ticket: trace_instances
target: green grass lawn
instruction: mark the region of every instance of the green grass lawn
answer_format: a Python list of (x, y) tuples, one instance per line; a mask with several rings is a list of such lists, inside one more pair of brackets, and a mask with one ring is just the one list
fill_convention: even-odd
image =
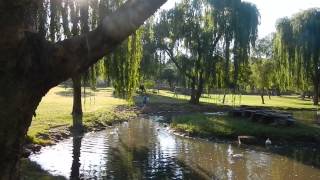
[[(226, 100), (225, 105), (233, 106), (237, 106), (244, 105), (249, 106), (268, 107), (278, 109), (297, 109), (314, 110), (320, 107), (314, 106), (312, 101), (310, 100), (303, 100), (301, 99), (297, 96), (280, 96), (282, 97), (275, 96), (271, 96), (271, 99), (268, 98), (268, 96), (265, 96), (265, 104), (261, 104), (261, 97), (258, 95), (249, 95), (235, 96), (235, 101), (232, 100), (234, 99), (232, 95), (228, 94), (226, 97)], [(201, 103), (207, 103), (211, 104), (222, 105), (223, 94), (208, 94), (210, 95), (204, 94), (202, 98), (200, 100)], [(190, 96), (179, 94), (178, 97), (174, 97), (174, 96), (173, 92), (165, 90), (160, 90), (159, 96), (168, 97), (175, 99), (178, 99), (182, 101), (186, 101), (190, 99)]]
[(270, 138), (275, 140), (294, 141), (320, 141), (320, 126), (313, 124), (298, 122), (294, 125), (290, 127), (276, 127), (269, 125), (261, 124), (256, 122), (252, 122), (246, 119), (242, 119), (231, 117), (227, 115), (219, 116), (200, 114), (183, 115), (174, 117), (171, 123), (171, 127), (176, 130), (182, 132), (188, 133), (192, 135), (215, 136), (231, 138), (235, 138), (240, 135), (253, 136), (262, 139)]
[[(42, 133), (47, 133), (50, 129), (62, 126), (66, 126), (68, 127), (72, 125), (72, 118), (71, 113), (73, 100), (72, 91), (71, 87), (66, 89), (61, 87), (56, 87), (49, 91), (49, 92), (43, 99), (36, 111), (36, 117), (34, 117), (31, 125), (28, 132), (28, 136), (36, 143), (48, 143), (43, 140), (37, 138), (37, 134)], [(118, 106), (124, 105), (128, 105), (127, 101), (112, 97), (112, 88), (107, 88), (105, 89), (99, 89), (95, 92), (88, 90), (87, 91), (86, 99), (82, 98), (84, 115), (83, 120), (85, 126), (89, 126), (97, 121), (103, 122), (117, 120), (119, 116), (126, 116), (126, 114), (117, 113), (116, 115), (114, 112), (114, 108)]]

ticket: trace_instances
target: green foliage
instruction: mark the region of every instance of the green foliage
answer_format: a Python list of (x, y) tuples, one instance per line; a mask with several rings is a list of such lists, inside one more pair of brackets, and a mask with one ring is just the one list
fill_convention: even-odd
[(260, 21), (260, 14), (256, 6), (253, 4), (239, 0), (208, 0), (214, 9), (213, 14), (214, 20), (214, 25), (218, 32), (223, 34), (225, 46), (225, 57), (224, 72), (223, 76), (224, 82), (223, 86), (229, 88), (230, 84), (230, 53), (231, 43), (233, 43), (233, 86), (235, 87), (240, 85), (241, 80), (241, 76), (247, 76), (247, 69), (250, 50), (250, 46), (255, 46), (255, 42), (257, 38), (258, 28)]
[(174, 69), (168, 68), (164, 70), (161, 76), (162, 79), (168, 82), (169, 85), (172, 89), (175, 82), (176, 82), (178, 78), (176, 73)]
[(156, 81), (150, 80), (145, 80), (144, 83), (145, 88), (147, 89), (151, 89), (155, 88), (156, 83), (154, 82)]
[(142, 35), (142, 28), (135, 33), (135, 34), (131, 36), (119, 47), (110, 55), (105, 59), (105, 65), (108, 70), (108, 73), (113, 81), (113, 87), (114, 85), (116, 95), (122, 98), (125, 98), (129, 100), (132, 100), (133, 95), (137, 86), (139, 79), (139, 70), (140, 64), (142, 57), (142, 44), (140, 40)]
[(274, 69), (274, 65), (272, 61), (273, 60), (265, 59), (258, 59), (251, 63), (252, 74), (251, 77), (256, 88), (257, 88), (261, 90), (266, 89), (270, 89), (273, 85), (273, 81)]
[[(175, 65), (181, 75), (187, 78), (194, 93), (196, 90), (199, 99), (205, 85), (213, 74), (215, 76), (215, 65), (220, 57), (217, 51), (217, 45), (221, 37), (214, 28), (214, 20), (212, 14), (212, 8), (204, 1), (194, 1), (196, 0), (189, 1), (185, 0), (176, 5), (174, 9), (168, 11), (162, 12), (160, 19), (155, 28), (155, 33), (158, 49), (166, 54)], [(198, 98), (192, 96), (191, 101)]]
[[(82, 1), (70, 0), (45, 0), (39, 11), (39, 28), (42, 32), (42, 35), (49, 34), (49, 38), (53, 41), (68, 38), (76, 35), (88, 33), (91, 30), (95, 29), (102, 19), (109, 13), (116, 10), (125, 1), (121, 0)], [(141, 41), (144, 28), (141, 28), (117, 49), (114, 54), (107, 56), (109, 57), (103, 58), (107, 61), (101, 61), (89, 68), (86, 72), (82, 74), (82, 85), (85, 87), (89, 87), (95, 90), (98, 77), (107, 77), (109, 81), (111, 78), (115, 87), (117, 96), (129, 99), (131, 99), (139, 78), (139, 72), (140, 62), (142, 58), (143, 50), (142, 52), (144, 42)], [(49, 26), (48, 33), (46, 32), (46, 22), (49, 22)], [(60, 24), (62, 19), (62, 27)], [(150, 37), (152, 39), (151, 34)]]
[(275, 66), (276, 64), (273, 58), (273, 45), (272, 47), (273, 39), (273, 35), (270, 35), (266, 37), (258, 40), (254, 49), (253, 48), (253, 53), (254, 57), (251, 58), (250, 68), (251, 72), (251, 77), (250, 75), (251, 82), (251, 86), (259, 90), (264, 91), (264, 89), (270, 89), (278, 86), (276, 78)]
[(155, 32), (154, 28), (155, 24), (154, 20), (152, 18), (144, 25), (143, 30), (142, 38), (143, 50), (143, 54), (141, 62), (140, 73), (143, 79), (156, 79), (160, 76), (161, 72), (163, 57), (161, 53), (157, 52), (157, 48), (155, 36)]
[(275, 57), (278, 63), (277, 68), (278, 75), (283, 89), (288, 89), (290, 88), (304, 91), (308, 89), (311, 81), (314, 87), (319, 85), (320, 65), (320, 9), (308, 9), (310, 10), (303, 11), (295, 15), (291, 18), (283, 18), (277, 21), (277, 33), (274, 42), (274, 47)]

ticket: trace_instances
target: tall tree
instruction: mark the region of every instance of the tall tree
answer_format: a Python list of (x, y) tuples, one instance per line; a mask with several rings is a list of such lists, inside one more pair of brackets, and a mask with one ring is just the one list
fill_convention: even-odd
[[(141, 28), (135, 32), (125, 41), (112, 53), (106, 57), (104, 63), (107, 70), (107, 75), (109, 79), (113, 81), (113, 86), (115, 89), (115, 95), (121, 98), (125, 98), (131, 102), (139, 79), (139, 70), (141, 59), (142, 59), (143, 49), (141, 40), (143, 31), (144, 28)], [(102, 11), (108, 12), (112, 12), (124, 2), (121, 0), (117, 0), (113, 1), (106, 2), (108, 7)]]
[[(232, 89), (234, 94), (237, 88), (238, 89), (241, 82), (242, 76), (248, 76), (248, 62), (250, 50), (250, 46), (254, 46), (257, 37), (259, 20), (260, 16), (259, 12), (255, 5), (250, 3), (239, 0), (209, 0), (209, 3), (214, 7), (213, 15), (215, 20), (214, 23), (215, 28), (220, 32), (223, 33), (224, 45), (224, 55), (225, 63), (224, 61), (223, 86), (225, 89), (223, 100), (223, 104), (225, 101), (227, 90)], [(233, 72), (233, 79), (232, 81), (231, 76)], [(233, 62), (233, 68), (231, 63), (231, 59)], [(231, 58), (229, 57), (233, 57), (233, 60)]]
[(160, 65), (159, 64), (161, 60), (160, 59), (157, 51), (155, 35), (154, 26), (155, 26), (155, 22), (152, 18), (145, 24), (142, 36), (143, 52), (143, 54), (141, 62), (140, 72), (142, 77), (140, 78), (145, 79), (147, 78), (152, 79), (157, 79), (159, 76)]
[(291, 18), (284, 18), (279, 20), (277, 24), (277, 33), (275, 41), (275, 55), (279, 65), (278, 67), (282, 67), (279, 71), (282, 76), (281, 80), (289, 87), (290, 83), (305, 86), (305, 82), (311, 81), (313, 86), (314, 97), (313, 101), (315, 105), (319, 105), (319, 96), (320, 74), (320, 9), (315, 8), (300, 12)]
[[(81, 84), (82, 74), (78, 73), (80, 74), (76, 74), (72, 77), (73, 87), (73, 106), (72, 110), (73, 122), (73, 127), (76, 129), (81, 129), (82, 127), (82, 119), (83, 113), (82, 109), (81, 92)], [(89, 31), (89, 4), (87, 0), (81, 0), (75, 2), (76, 6), (76, 14), (74, 14), (75, 18), (81, 19), (80, 20), (80, 33), (83, 34), (87, 34)], [(80, 10), (80, 17), (78, 18), (77, 10), (78, 6)], [(77, 28), (78, 24), (77, 20), (75, 20), (77, 24), (73, 24), (77, 27), (74, 28)], [(74, 34), (72, 35), (76, 35), (78, 34)], [(89, 56), (90, 52), (88, 52)]]
[(157, 38), (159, 48), (166, 53), (169, 58), (176, 66), (180, 73), (187, 77), (190, 83), (191, 91), (191, 96), (190, 103), (194, 104), (198, 104), (209, 75), (214, 71), (214, 67), (216, 60), (221, 57), (217, 54), (217, 50), (216, 48), (221, 36), (213, 27), (213, 19), (211, 15), (212, 10), (205, 1), (185, 0), (173, 9), (163, 13), (160, 21), (157, 26), (156, 31)]
[(233, 52), (234, 60), (233, 58), (234, 66), (234, 72), (233, 83), (234, 87), (239, 87), (239, 76), (241, 72), (241, 68), (247, 66), (249, 58), (250, 51), (250, 47), (255, 45), (256, 40), (258, 35), (258, 26), (260, 22), (260, 13), (255, 5), (247, 2), (242, 2), (236, 9), (236, 20), (234, 30), (234, 43)]
[(262, 99), (262, 104), (265, 104), (264, 95), (266, 91), (271, 88), (272, 84), (272, 78), (274, 71), (273, 73), (274, 68), (274, 64), (271, 59), (259, 58), (256, 59), (255, 58), (251, 65), (252, 75), (251, 73), (251, 78), (253, 81), (255, 88), (260, 91), (261, 101)]
[(38, 10), (38, 1), (29, 1), (13, 0), (11, 1), (1, 1), (0, 12), (0, 32), (3, 36), (0, 41), (0, 151), (0, 179), (18, 179), (19, 158), (24, 139), (32, 120), (32, 116), (41, 100), (44, 95), (53, 87), (66, 80), (76, 74), (83, 72), (95, 63), (108, 52), (110, 52), (133, 32), (167, 0), (134, 0), (128, 1), (115, 12), (105, 17), (102, 23), (94, 30), (88, 33), (55, 43), (49, 42), (36, 32), (37, 28), (33, 14)]

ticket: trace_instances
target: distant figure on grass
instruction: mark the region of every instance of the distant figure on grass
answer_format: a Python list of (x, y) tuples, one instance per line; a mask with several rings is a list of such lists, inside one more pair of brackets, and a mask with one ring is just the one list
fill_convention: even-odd
[(142, 104), (143, 102), (142, 108), (146, 107), (148, 100), (149, 102), (149, 98), (146, 93), (143, 97), (143, 99)]
[(174, 96), (172, 97), (177, 97), (178, 99), (178, 96), (177, 87), (174, 87)]

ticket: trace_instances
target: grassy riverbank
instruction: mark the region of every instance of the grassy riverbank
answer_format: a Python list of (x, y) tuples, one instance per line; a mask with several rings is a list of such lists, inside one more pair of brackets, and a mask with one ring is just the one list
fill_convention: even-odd
[[(71, 88), (56, 87), (51, 90), (43, 99), (36, 111), (36, 117), (34, 117), (28, 132), (28, 137), (33, 143), (40, 144), (49, 144), (57, 137), (53, 137), (63, 135), (68, 136), (70, 128), (72, 124), (72, 116), (71, 116), (73, 97)], [(101, 125), (110, 125), (115, 122), (120, 121), (127, 120), (135, 116), (135, 112), (127, 109), (128, 105), (127, 101), (112, 97), (112, 88), (107, 88), (103, 89), (99, 89), (94, 92), (87, 89), (86, 97), (83, 101), (83, 110), (84, 114), (83, 118), (84, 126), (89, 130)]]
[(294, 141), (296, 142), (300, 141), (305, 142), (320, 142), (320, 126), (313, 124), (301, 122), (297, 122), (294, 126), (288, 127), (274, 127), (270, 125), (265, 125), (250, 121), (246, 119), (239, 119), (226, 115), (220, 116), (208, 115), (197, 113), (199, 114), (183, 115), (173, 117), (171, 124), (171, 127), (177, 131), (185, 133), (196, 136), (206, 136), (204, 137), (215, 136), (229, 138), (235, 138), (238, 136), (254, 136), (259, 139), (263, 139), (270, 138), (276, 141), (285, 141), (290, 142)]

